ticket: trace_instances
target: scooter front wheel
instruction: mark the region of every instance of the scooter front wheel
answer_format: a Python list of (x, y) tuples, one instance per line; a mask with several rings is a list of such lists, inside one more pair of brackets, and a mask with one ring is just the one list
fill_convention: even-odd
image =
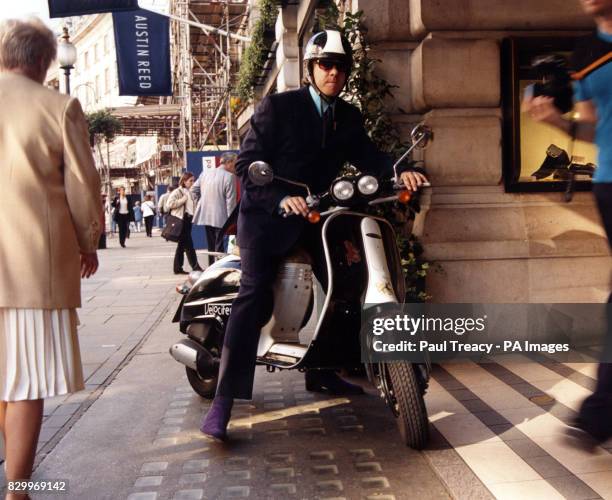
[(421, 450), (427, 445), (429, 438), (429, 423), (422, 390), (418, 382), (414, 367), (411, 363), (403, 362), (386, 363), (388, 372), (393, 406), (402, 440), (406, 446), (414, 449)]
[(186, 374), (189, 382), (192, 388), (197, 394), (206, 399), (213, 399), (215, 395), (218, 378), (218, 376), (205, 379), (198, 374), (196, 370), (186, 367)]

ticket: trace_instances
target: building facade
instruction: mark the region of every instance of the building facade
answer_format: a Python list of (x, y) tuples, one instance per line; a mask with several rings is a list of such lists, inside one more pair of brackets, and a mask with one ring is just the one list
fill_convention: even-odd
[[(79, 99), (86, 114), (104, 109), (115, 110), (123, 110), (132, 108), (142, 103), (136, 96), (120, 96), (119, 91), (112, 14), (100, 14), (70, 18), (67, 23), (70, 35), (70, 41), (75, 45), (77, 52), (77, 59), (70, 74), (71, 94)], [(106, 189), (113, 190), (121, 186), (126, 187), (128, 193), (138, 193), (153, 189), (160, 176), (157, 171), (162, 157), (161, 142), (156, 134), (136, 135), (119, 135), (109, 146), (108, 151), (104, 142), (94, 147), (94, 155)], [(58, 91), (66, 92), (63, 70), (54, 70), (48, 79), (59, 83)], [(110, 165), (110, 181), (109, 172), (107, 165)]]
[[(590, 192), (576, 192), (570, 204), (564, 200), (565, 181), (551, 178), (538, 181), (531, 175), (545, 158), (548, 145), (555, 144), (582, 163), (591, 162), (595, 152), (585, 144), (569, 145), (567, 140), (541, 125), (530, 124), (518, 109), (522, 87), (535, 79), (529, 61), (537, 55), (570, 52), (575, 38), (593, 29), (592, 21), (583, 15), (577, 0), (508, 1), (502, 0), (354, 0), (337, 2), (340, 8), (349, 11), (363, 10), (374, 57), (379, 58), (378, 73), (397, 88), (387, 106), (405, 135), (413, 124), (423, 121), (434, 130), (434, 142), (421, 153), (433, 187), (424, 192), (422, 213), (418, 216), (414, 229), (424, 246), (427, 259), (439, 264), (440, 271), (428, 274), (427, 289), (435, 302), (481, 302), (485, 303), (544, 302), (604, 302), (609, 292), (610, 257), (607, 242)], [(319, 1), (301, 0), (283, 6), (277, 22), (275, 60), (266, 83), (258, 89), (260, 94), (299, 87), (301, 75), (301, 52), (310, 35)], [(243, 131), (247, 124), (247, 114), (238, 118)], [(588, 187), (588, 183), (577, 182), (578, 187)]]

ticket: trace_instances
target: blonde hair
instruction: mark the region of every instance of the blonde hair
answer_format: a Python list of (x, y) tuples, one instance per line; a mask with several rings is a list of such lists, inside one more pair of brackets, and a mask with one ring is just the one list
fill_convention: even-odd
[(13, 69), (36, 70), (42, 70), (47, 71), (51, 64), (55, 60), (57, 52), (57, 42), (53, 32), (39, 19), (34, 17), (27, 20), (10, 19), (0, 22), (0, 68), (9, 70)]

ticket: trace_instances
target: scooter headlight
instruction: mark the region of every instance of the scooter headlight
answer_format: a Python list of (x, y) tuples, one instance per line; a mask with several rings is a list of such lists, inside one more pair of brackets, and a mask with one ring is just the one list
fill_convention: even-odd
[(374, 176), (367, 175), (360, 178), (357, 185), (359, 191), (362, 195), (366, 196), (370, 196), (374, 194), (378, 191), (379, 187), (378, 181)]
[(349, 181), (344, 179), (340, 179), (334, 183), (332, 189), (332, 193), (335, 199), (339, 201), (346, 201), (350, 199), (354, 196), (355, 192), (355, 188), (353, 183)]

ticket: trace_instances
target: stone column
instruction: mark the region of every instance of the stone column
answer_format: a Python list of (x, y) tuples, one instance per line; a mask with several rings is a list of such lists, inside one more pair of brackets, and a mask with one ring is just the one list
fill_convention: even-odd
[(298, 9), (297, 5), (289, 5), (281, 9), (280, 14), (277, 19), (276, 28), (276, 39), (278, 43), (276, 54), (276, 63), (279, 69), (276, 82), (278, 91), (281, 92), (299, 88), (300, 84), (299, 51), (297, 29), (297, 13)]
[(422, 117), (434, 130), (434, 142), (422, 154), (433, 187), (423, 196), (423, 210), (414, 227), (425, 247), (427, 258), (439, 264), (442, 271), (430, 273), (427, 279), (428, 291), (436, 302), (580, 302), (603, 301), (608, 293), (610, 260), (606, 241), (590, 193), (577, 193), (572, 204), (563, 203), (561, 193), (523, 194), (506, 194), (502, 180), (502, 150), (501, 69), (500, 39), (518, 32), (538, 34), (549, 30), (576, 30), (590, 27), (590, 20), (582, 15), (578, 3), (565, 0), (517, 1), (495, 0), (359, 0), (357, 8), (365, 11), (370, 40), (376, 42), (375, 53), (382, 61), (380, 74), (398, 87), (392, 109), (396, 118), (403, 116), (407, 123)]

